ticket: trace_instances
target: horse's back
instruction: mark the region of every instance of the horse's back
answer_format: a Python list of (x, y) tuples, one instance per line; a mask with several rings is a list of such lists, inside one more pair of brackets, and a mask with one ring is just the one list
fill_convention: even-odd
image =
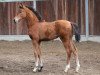
[(70, 28), (71, 24), (70, 25), (70, 21), (64, 20), (57, 20), (56, 22), (55, 20), (55, 25), (63, 27), (64, 26), (66, 28)]
[(68, 35), (72, 33), (72, 29), (71, 22), (66, 20), (56, 20), (58, 21), (49, 22), (45, 22), (48, 24), (48, 28), (49, 28), (54, 31), (57, 35), (65, 35), (63, 36)]

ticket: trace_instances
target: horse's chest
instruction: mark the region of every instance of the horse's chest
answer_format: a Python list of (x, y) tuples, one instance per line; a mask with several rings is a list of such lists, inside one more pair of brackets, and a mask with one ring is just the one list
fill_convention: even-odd
[(29, 29), (28, 34), (32, 40), (33, 39), (39, 38), (38, 34), (38, 30), (36, 29)]

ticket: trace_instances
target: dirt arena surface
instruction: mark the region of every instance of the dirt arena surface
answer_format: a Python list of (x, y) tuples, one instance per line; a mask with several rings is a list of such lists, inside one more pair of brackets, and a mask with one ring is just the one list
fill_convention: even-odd
[(72, 56), (71, 63), (71, 67), (68, 73), (64, 73), (64, 69), (66, 64), (66, 53), (62, 44), (60, 41), (56, 41), (42, 42), (41, 46), (42, 50), (42, 56), (44, 64), (44, 67), (42, 72), (35, 73), (31, 70), (34, 68), (34, 60), (33, 49), (34, 49), (32, 45), (31, 41), (15, 41), (11, 42), (5, 41), (0, 41), (0, 75), (100, 75), (100, 43), (92, 42), (84, 42), (76, 43), (77, 46), (79, 50), (79, 56), (81, 67), (78, 74), (75, 71), (75, 66), (76, 66), (74, 57)]

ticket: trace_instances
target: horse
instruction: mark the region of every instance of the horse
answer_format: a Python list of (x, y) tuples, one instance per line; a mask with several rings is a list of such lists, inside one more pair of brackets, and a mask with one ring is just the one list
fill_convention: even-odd
[(80, 65), (78, 55), (78, 50), (74, 43), (72, 39), (73, 35), (75, 34), (76, 41), (78, 41), (79, 43), (80, 39), (80, 35), (78, 27), (75, 23), (65, 20), (58, 20), (51, 22), (47, 22), (42, 20), (40, 15), (32, 8), (24, 5), (23, 4), (19, 4), (19, 13), (14, 17), (14, 21), (16, 25), (20, 20), (25, 19), (27, 23), (28, 30), (28, 34), (32, 41), (33, 47), (35, 48), (34, 52), (35, 60), (35, 66), (33, 70), (33, 72), (41, 72), (43, 67), (43, 62), (41, 56), (41, 52), (40, 45), (42, 41), (49, 41), (55, 39), (59, 37), (63, 44), (65, 48), (67, 55), (67, 62), (66, 62), (67, 64), (64, 71), (67, 72), (70, 68), (70, 62), (71, 54), (73, 53), (75, 57), (76, 63), (76, 72), (78, 72), (80, 68)]

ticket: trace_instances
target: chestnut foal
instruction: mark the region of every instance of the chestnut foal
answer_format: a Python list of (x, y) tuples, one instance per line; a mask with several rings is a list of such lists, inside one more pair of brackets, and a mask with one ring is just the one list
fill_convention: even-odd
[(74, 23), (70, 22), (66, 20), (59, 20), (51, 22), (49, 22), (41, 21), (41, 18), (37, 12), (33, 9), (29, 7), (24, 6), (23, 4), (19, 4), (19, 9), (20, 11), (18, 15), (16, 17), (15, 15), (14, 22), (17, 23), (20, 21), (18, 20), (25, 19), (26, 19), (28, 29), (28, 33), (32, 41), (33, 45), (35, 49), (34, 51), (35, 61), (35, 66), (33, 70), (34, 72), (41, 71), (43, 67), (42, 59), (41, 58), (41, 54), (40, 45), (41, 41), (47, 41), (55, 39), (59, 37), (61, 40), (66, 50), (67, 56), (67, 63), (66, 67), (64, 71), (67, 72), (70, 67), (70, 62), (71, 54), (73, 53), (75, 55), (76, 63), (76, 71), (77, 73), (80, 67), (78, 56), (78, 52), (76, 47), (73, 41), (72, 42), (73, 32), (75, 33), (76, 42), (77, 40), (79, 43), (80, 38), (79, 29), (78, 31), (78, 26)]

